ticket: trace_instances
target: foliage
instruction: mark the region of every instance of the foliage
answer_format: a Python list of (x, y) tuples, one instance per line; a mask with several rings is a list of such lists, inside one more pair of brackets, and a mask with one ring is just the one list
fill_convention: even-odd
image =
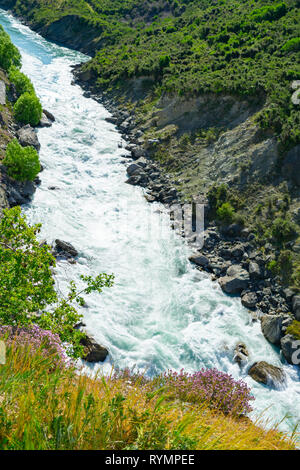
[(82, 334), (79, 330), (74, 330), (74, 326), (82, 317), (77, 311), (74, 304), (82, 305), (84, 301), (82, 295), (94, 292), (102, 292), (102, 288), (112, 286), (113, 276), (102, 273), (94, 279), (88, 276), (81, 276), (82, 281), (88, 286), (79, 291), (73, 281), (66, 297), (60, 297), (55, 289), (52, 268), (55, 264), (55, 260), (48, 245), (40, 245), (36, 237), (41, 225), (28, 226), (25, 216), (21, 215), (19, 206), (9, 210), (5, 210), (0, 222), (0, 324), (18, 327), (28, 326), (35, 324), (58, 335), (62, 341), (71, 344), (69, 352), (76, 356), (80, 355), (84, 349), (79, 344)]
[(4, 157), (3, 164), (7, 166), (8, 170), (8, 174), (13, 178), (20, 181), (31, 181), (35, 179), (37, 175), (40, 171), (40, 166), (39, 157), (37, 151), (32, 147), (22, 147), (18, 142), (16, 138), (7, 145), (5, 159)]
[(34, 94), (34, 88), (32, 83), (30, 79), (17, 68), (18, 67), (12, 66), (14, 67), (10, 67), (8, 76), (10, 81), (15, 85), (16, 89), (16, 91), (19, 96), (26, 92), (32, 94)]
[(272, 225), (271, 230), (272, 235), (277, 242), (277, 243), (281, 244), (288, 241), (292, 240), (295, 237), (296, 233), (296, 229), (295, 224), (294, 224), (288, 219), (284, 219), (279, 217), (275, 219)]
[(20, 67), (21, 63), (21, 56), (18, 50), (12, 43), (8, 34), (4, 30), (0, 24), (0, 65), (4, 70), (8, 71), (11, 66)]
[(144, 383), (138, 380), (129, 383), (127, 379), (110, 377), (104, 378), (91, 378), (83, 374), (76, 373), (72, 367), (57, 366), (55, 356), (45, 356), (38, 351), (33, 354), (13, 344), (8, 347), (6, 364), (0, 366), (0, 450), (136, 450), (143, 449), (190, 450), (197, 449), (202, 450), (273, 449), (295, 449), (293, 442), (275, 429), (268, 431), (246, 418), (239, 418), (210, 409), (207, 403), (189, 405), (183, 401), (166, 396), (164, 389), (158, 387), (155, 379), (150, 379)]
[(226, 224), (231, 224), (234, 220), (234, 218), (235, 214), (234, 209), (230, 203), (228, 202), (224, 203), (217, 209), (217, 216), (219, 220)]
[(40, 102), (37, 96), (32, 93), (26, 92), (21, 95), (17, 101), (14, 106), (14, 112), (16, 119), (24, 124), (29, 124), (36, 127), (39, 123), (42, 116), (42, 107)]
[(0, 326), (0, 338), (5, 342), (6, 346), (12, 346), (20, 348), (23, 348), (33, 354), (37, 353), (37, 352), (46, 357), (56, 358), (55, 360), (56, 364), (69, 364), (70, 359), (67, 355), (64, 347), (58, 335), (51, 332), (51, 331), (42, 329), (37, 325), (31, 325), (28, 327), (24, 327), (18, 328), (10, 326)]
[(300, 322), (296, 320), (292, 320), (294, 321), (287, 327), (286, 334), (289, 334), (295, 337), (295, 339), (300, 340)]

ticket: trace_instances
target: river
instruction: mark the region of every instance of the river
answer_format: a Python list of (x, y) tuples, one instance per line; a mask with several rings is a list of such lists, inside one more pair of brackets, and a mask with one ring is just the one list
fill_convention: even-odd
[[(169, 227), (169, 218), (158, 202), (151, 205), (145, 200), (142, 189), (125, 184), (126, 170), (122, 163), (124, 150), (118, 147), (121, 137), (114, 125), (104, 121), (110, 115), (103, 106), (91, 99), (85, 98), (79, 86), (72, 86), (71, 66), (86, 59), (82, 54), (53, 44), (42, 38), (4, 11), (0, 9), (0, 21), (22, 54), (24, 72), (31, 78), (44, 107), (55, 115), (56, 121), (51, 128), (37, 130), (41, 146), (40, 158), (44, 169), (40, 176), (42, 181), (31, 203), (22, 209), (31, 223), (43, 223), (41, 237), (50, 242), (57, 238), (71, 242), (80, 251), (77, 265), (60, 262), (57, 268), (58, 286), (63, 292), (72, 278), (79, 284), (79, 274), (115, 273), (115, 286), (101, 294), (87, 298), (88, 308), (83, 309), (85, 323), (96, 339), (110, 350), (110, 358), (102, 367), (105, 372), (110, 371), (112, 363), (119, 367), (136, 367), (152, 374), (168, 369), (184, 369), (191, 372), (204, 367), (215, 367), (247, 382), (256, 398), (252, 418), (262, 418), (268, 426), (285, 418), (279, 428), (290, 431), (300, 419), (300, 385), (298, 368), (282, 363), (277, 349), (271, 346), (263, 337), (259, 323), (251, 323), (249, 314), (238, 299), (224, 295), (217, 283), (213, 283), (207, 275), (200, 273), (187, 262), (189, 248)], [(250, 362), (261, 360), (283, 367), (287, 376), (287, 386), (281, 390), (274, 390), (253, 381), (247, 374), (247, 368), (241, 370), (232, 360), (232, 353), (236, 342), (245, 341), (251, 354)], [(50, 186), (56, 186), (57, 190), (49, 190)]]

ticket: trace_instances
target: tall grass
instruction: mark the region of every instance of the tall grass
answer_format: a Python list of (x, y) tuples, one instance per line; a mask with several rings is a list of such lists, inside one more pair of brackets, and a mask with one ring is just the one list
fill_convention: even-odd
[(26, 346), (21, 346), (14, 344), (8, 345), (6, 365), (0, 365), (0, 449), (43, 450), (58, 450), (97, 449), (101, 450), (164, 449), (226, 449), (230, 450), (239, 449), (293, 449), (294, 445), (291, 439), (275, 430), (266, 430), (244, 417), (235, 417), (210, 408), (208, 403), (192, 403), (168, 396), (165, 388), (154, 387), (154, 382), (140, 379), (130, 381), (115, 374), (110, 377), (91, 378), (57, 362), (57, 355), (52, 356)]

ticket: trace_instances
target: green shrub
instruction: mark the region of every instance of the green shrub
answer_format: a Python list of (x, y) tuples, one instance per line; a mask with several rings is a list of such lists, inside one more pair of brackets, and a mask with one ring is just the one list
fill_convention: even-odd
[(288, 326), (286, 332), (286, 334), (289, 334), (295, 337), (295, 339), (300, 340), (300, 322), (296, 320), (294, 320), (291, 325)]
[(20, 122), (34, 126), (38, 125), (42, 116), (42, 107), (40, 102), (38, 98), (35, 94), (26, 92), (21, 95), (17, 101), (14, 106), (14, 111), (16, 119)]
[(222, 221), (224, 223), (229, 224), (233, 222), (234, 220), (235, 213), (234, 209), (229, 202), (227, 202), (223, 204), (217, 209), (217, 215), (218, 219)]
[(17, 48), (13, 44), (10, 39), (9, 35), (5, 32), (2, 26), (0, 24), (0, 67), (7, 71), (12, 66), (21, 67), (21, 56)]
[(295, 237), (296, 233), (296, 229), (295, 224), (290, 221), (289, 219), (277, 218), (273, 223), (271, 229), (271, 233), (276, 242), (280, 244), (287, 242), (291, 240)]
[(18, 143), (17, 139), (15, 139), (7, 145), (5, 159), (4, 157), (3, 164), (7, 166), (8, 170), (8, 174), (13, 178), (20, 181), (31, 181), (35, 179), (40, 170), (39, 156), (36, 150), (32, 147), (23, 147)]
[(24, 74), (17, 68), (17, 67), (13, 66), (9, 69), (9, 80), (15, 85), (17, 94), (19, 96), (27, 92), (31, 94), (35, 94), (34, 87), (30, 79)]
[(283, 45), (282, 50), (286, 52), (290, 52), (292, 51), (296, 52), (300, 50), (300, 37), (296, 38), (294, 38), (286, 42), (284, 46)]

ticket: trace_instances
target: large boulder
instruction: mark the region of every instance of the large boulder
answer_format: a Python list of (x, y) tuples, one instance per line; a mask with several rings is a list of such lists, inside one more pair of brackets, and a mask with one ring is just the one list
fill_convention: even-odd
[(284, 317), (280, 315), (264, 315), (261, 319), (261, 328), (264, 335), (267, 340), (273, 344), (279, 345), (281, 337), (283, 336), (282, 331), (282, 324)]
[(208, 258), (206, 256), (199, 254), (201, 255), (197, 255), (197, 254), (195, 255), (191, 255), (193, 256), (189, 257), (189, 261), (197, 265), (198, 266), (204, 267), (208, 267), (210, 263)]
[(226, 276), (220, 278), (219, 283), (223, 291), (229, 294), (239, 294), (248, 287), (250, 279), (249, 274), (245, 269), (238, 265), (234, 265), (229, 267), (227, 271)]
[(242, 305), (249, 309), (253, 309), (256, 307), (258, 300), (257, 296), (255, 292), (248, 292), (243, 295), (241, 299)]
[(25, 147), (27, 146), (31, 146), (35, 148), (38, 152), (40, 149), (40, 144), (36, 133), (34, 129), (28, 124), (20, 129), (17, 133), (17, 136), (20, 144)]
[(109, 353), (107, 349), (96, 342), (94, 338), (86, 334), (85, 335), (80, 341), (80, 343), (84, 348), (84, 352), (83, 359), (87, 361), (92, 363), (99, 362), (104, 362)]
[(68, 242), (58, 239), (56, 239), (55, 242), (53, 250), (53, 254), (56, 258), (61, 259), (65, 259), (69, 261), (74, 263), (77, 262), (73, 259), (78, 255), (78, 251)]
[(262, 278), (263, 277), (260, 266), (259, 267), (258, 263), (252, 261), (252, 262), (249, 263), (249, 270), (250, 278), (253, 280), (257, 280)]
[(281, 368), (271, 365), (264, 361), (260, 361), (253, 364), (249, 369), (248, 373), (256, 382), (275, 387), (275, 388), (284, 384), (286, 379), (285, 373)]
[(292, 335), (288, 334), (282, 338), (280, 343), (283, 355), (289, 364), (298, 365), (300, 365), (300, 341), (295, 339)]

